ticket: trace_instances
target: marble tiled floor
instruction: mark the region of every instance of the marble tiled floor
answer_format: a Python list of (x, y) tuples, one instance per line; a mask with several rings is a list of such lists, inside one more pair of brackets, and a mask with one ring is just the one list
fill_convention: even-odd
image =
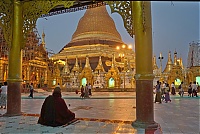
[[(78, 94), (72, 93), (62, 93), (63, 96), (64, 97), (69, 109), (76, 113), (76, 117), (80, 121), (64, 127), (48, 127), (37, 124), (37, 122), (41, 107), (45, 97), (51, 93), (35, 93), (33, 99), (27, 97), (29, 94), (22, 94), (22, 111), (24, 114), (23, 116), (7, 117), (0, 117), (0, 133), (55, 133), (59, 134), (66, 133), (82, 134), (80, 133), (94, 134), (98, 133), (107, 134), (114, 134), (118, 133), (120, 134), (127, 133), (144, 134), (146, 130), (142, 129), (136, 129), (131, 126), (132, 121), (136, 120), (135, 97), (135, 92), (94, 92), (90, 99), (80, 99)], [(186, 95), (183, 97), (175, 96), (171, 96), (172, 102), (159, 104), (154, 104), (154, 118), (156, 122), (160, 124), (163, 134), (198, 134), (200, 129), (200, 108), (199, 110), (200, 101), (199, 97), (197, 98), (190, 98)], [(0, 114), (6, 113), (6, 109), (0, 109)]]

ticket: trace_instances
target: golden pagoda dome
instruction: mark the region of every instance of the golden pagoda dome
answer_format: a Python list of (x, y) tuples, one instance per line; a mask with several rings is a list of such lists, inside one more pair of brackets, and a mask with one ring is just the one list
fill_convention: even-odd
[(94, 8), (90, 9), (87, 9), (84, 15), (80, 20), (78, 24), (77, 28), (73, 35), (71, 41), (64, 47), (78, 46), (82, 45), (95, 44), (101, 44), (116, 45), (123, 44), (121, 37), (115, 26), (115, 24), (113, 20), (109, 15), (106, 9), (106, 6), (102, 6)]
[[(113, 53), (117, 55), (121, 52), (116, 49), (117, 45), (118, 46), (126, 45), (122, 40), (120, 33), (117, 30), (114, 22), (110, 15), (109, 15), (107, 11), (106, 6), (99, 6), (101, 7), (90, 8), (92, 9), (87, 9), (83, 16), (79, 21), (76, 29), (72, 36), (72, 40), (68, 43), (61, 49), (59, 53), (52, 56), (51, 55), (51, 59), (57, 60), (60, 59), (65, 60), (66, 56), (68, 57), (68, 64), (71, 71), (74, 66), (78, 64), (75, 59), (79, 60), (80, 62), (80, 66), (79, 70), (85, 66), (86, 62), (85, 58), (86, 58), (87, 55), (90, 61), (91, 70), (95, 71), (96, 67), (97, 69), (99, 59), (99, 55), (101, 55), (102, 66), (106, 72), (107, 71), (112, 67), (108, 66), (104, 63), (108, 60), (111, 61), (112, 59), (112, 55)], [(127, 57), (134, 57), (134, 52), (130, 49), (124, 49), (124, 53), (126, 53)], [(115, 58), (117, 62), (121, 61), (119, 56)], [(133, 60), (131, 64), (133, 64), (134, 61)]]

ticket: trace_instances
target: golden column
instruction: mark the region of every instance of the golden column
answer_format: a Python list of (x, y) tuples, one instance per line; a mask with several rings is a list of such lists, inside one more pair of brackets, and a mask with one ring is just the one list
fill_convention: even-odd
[(21, 6), (20, 1), (14, 0), (13, 7), (13, 23), (12, 40), (9, 55), (9, 63), (8, 80), (7, 78), (8, 84), (7, 105), (7, 111), (6, 115), (10, 116), (11, 115), (20, 115), (21, 113), (21, 91), (22, 73), (22, 60), (21, 49), (22, 33), (22, 23), (23, 25), (22, 16), (22, 10)]
[(152, 34), (151, 13), (151, 3), (148, 1), (131, 1), (133, 19), (134, 23), (135, 42), (136, 72), (135, 76), (136, 82), (136, 119), (132, 124), (133, 127), (155, 128), (157, 128), (158, 124), (154, 122), (154, 117), (153, 96), (153, 81), (154, 75), (153, 77), (152, 58)]

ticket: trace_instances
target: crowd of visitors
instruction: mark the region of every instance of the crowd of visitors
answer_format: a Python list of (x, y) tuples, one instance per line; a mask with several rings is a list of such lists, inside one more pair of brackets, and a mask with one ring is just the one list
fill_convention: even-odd
[[(162, 83), (159, 81), (157, 81), (157, 83), (155, 87), (153, 88), (155, 88), (154, 93), (155, 91), (155, 102), (154, 100), (155, 104), (157, 102), (162, 103), (162, 101), (165, 101), (167, 104), (167, 102), (171, 102), (170, 95), (170, 88), (169, 84), (163, 81)], [(188, 96), (190, 97), (194, 97), (194, 96), (198, 97), (198, 91), (199, 87), (198, 82), (197, 84), (195, 80), (193, 83), (191, 81), (188, 87)], [(179, 93), (180, 97), (183, 97), (184, 93), (184, 88), (183, 84), (185, 83), (181, 82), (179, 86), (178, 84), (178, 95)], [(176, 95), (176, 87), (173, 81), (171, 84), (171, 95)]]

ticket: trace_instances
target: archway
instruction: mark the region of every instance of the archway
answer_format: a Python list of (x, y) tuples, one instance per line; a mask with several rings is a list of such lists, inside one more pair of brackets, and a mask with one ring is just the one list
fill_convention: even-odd
[(81, 83), (81, 85), (86, 86), (87, 83), (87, 79), (86, 78), (82, 78)]
[(111, 77), (109, 80), (108, 87), (110, 88), (114, 88), (115, 86), (115, 82), (114, 78)]
[(200, 84), (200, 76), (197, 76), (196, 79), (196, 84), (197, 82), (199, 86)]
[(176, 78), (174, 82), (175, 86), (176, 86), (180, 85), (182, 81), (178, 78)]

